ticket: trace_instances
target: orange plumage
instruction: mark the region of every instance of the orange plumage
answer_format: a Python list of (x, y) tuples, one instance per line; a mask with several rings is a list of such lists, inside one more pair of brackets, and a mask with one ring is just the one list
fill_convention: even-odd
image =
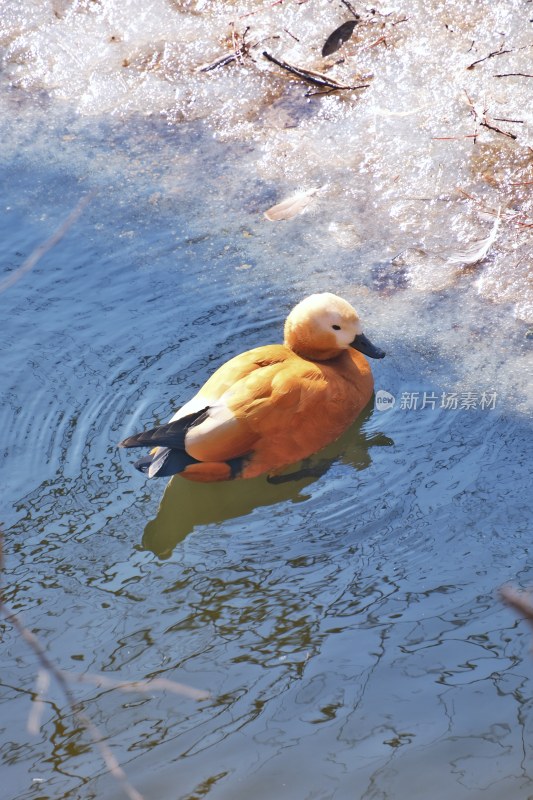
[(168, 424), (130, 437), (120, 443), (123, 447), (156, 446), (149, 456), (137, 462), (136, 466), (151, 477), (178, 474), (188, 479), (205, 482), (223, 480), (235, 477), (251, 478), (264, 473), (273, 473), (314, 453), (340, 436), (367, 404), (373, 392), (373, 377), (368, 362), (358, 349), (375, 358), (382, 358), (385, 354), (373, 346), (362, 334), (357, 314), (350, 304), (335, 295), (325, 293), (308, 297), (294, 308), (285, 323), (285, 344), (269, 345), (248, 351), (228, 361), (211, 376), (193, 399), (179, 410)]

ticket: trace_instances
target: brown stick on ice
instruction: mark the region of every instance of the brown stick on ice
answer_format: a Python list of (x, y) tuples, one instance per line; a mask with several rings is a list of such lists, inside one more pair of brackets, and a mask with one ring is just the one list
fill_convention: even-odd
[(273, 56), (266, 51), (263, 51), (263, 55), (266, 59), (287, 71), (291, 74), (303, 80), (316, 86), (328, 88), (332, 90), (354, 90), (368, 88), (369, 84), (355, 86), (342, 84), (320, 73), (291, 65), (284, 61)]

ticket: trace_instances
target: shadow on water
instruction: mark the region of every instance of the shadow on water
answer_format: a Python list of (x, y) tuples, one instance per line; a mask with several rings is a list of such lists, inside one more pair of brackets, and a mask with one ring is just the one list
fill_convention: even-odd
[(373, 398), (358, 420), (337, 440), (314, 456), (288, 468), (281, 474), (272, 479), (263, 476), (253, 479), (211, 484), (194, 483), (176, 476), (169, 481), (163, 493), (156, 517), (146, 525), (141, 545), (163, 559), (168, 558), (177, 544), (185, 539), (197, 526), (222, 523), (227, 520), (247, 515), (257, 508), (287, 501), (295, 503), (309, 499), (304, 490), (327, 472), (333, 464), (340, 462), (359, 470), (367, 469), (372, 462), (370, 447), (394, 445), (393, 440), (379, 432), (365, 433), (364, 426), (372, 415)]

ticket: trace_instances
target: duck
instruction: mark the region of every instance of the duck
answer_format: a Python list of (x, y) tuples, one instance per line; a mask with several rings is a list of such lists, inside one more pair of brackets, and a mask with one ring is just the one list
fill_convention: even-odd
[(129, 436), (118, 444), (124, 448), (150, 447), (149, 453), (133, 465), (150, 478), (178, 475), (188, 480), (204, 483), (277, 474), (289, 466), (309, 457), (337, 439), (355, 420), (372, 398), (374, 383), (368, 358), (382, 359), (386, 354), (364, 335), (359, 315), (348, 301), (330, 292), (321, 292), (306, 297), (291, 310), (284, 324), (284, 343), (264, 345), (247, 351), (230, 359), (216, 370), (193, 398), (183, 405), (166, 424)]

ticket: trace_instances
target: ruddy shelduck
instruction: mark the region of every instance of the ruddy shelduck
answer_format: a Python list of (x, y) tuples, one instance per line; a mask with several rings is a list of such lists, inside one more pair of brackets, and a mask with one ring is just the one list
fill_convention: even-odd
[(126, 438), (119, 445), (126, 448), (145, 446), (153, 448), (148, 456), (139, 460), (135, 466), (150, 477), (161, 477), (176, 474), (193, 481), (206, 482), (255, 477), (264, 473), (274, 474), (286, 467), (311, 455), (339, 437), (356, 418), (369, 401), (373, 391), (373, 377), (366, 356), (381, 359), (386, 354), (363, 335), (358, 314), (347, 301), (329, 292), (310, 295), (293, 308), (285, 322), (284, 343), (258, 347), (234, 357), (219, 368), (192, 399), (176, 412), (168, 423)]

